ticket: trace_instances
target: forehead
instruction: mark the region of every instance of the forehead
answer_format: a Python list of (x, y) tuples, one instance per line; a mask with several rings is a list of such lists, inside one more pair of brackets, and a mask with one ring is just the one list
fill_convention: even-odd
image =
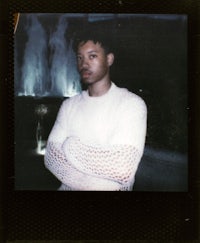
[(89, 40), (85, 42), (80, 42), (80, 44), (78, 46), (78, 53), (85, 52), (89, 52), (93, 51), (100, 52), (104, 52), (104, 50), (99, 42), (95, 43), (91, 40)]

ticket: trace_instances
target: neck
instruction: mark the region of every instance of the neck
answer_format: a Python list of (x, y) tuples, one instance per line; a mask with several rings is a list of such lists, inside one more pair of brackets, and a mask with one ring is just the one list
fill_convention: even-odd
[(88, 86), (88, 90), (89, 96), (93, 96), (96, 97), (104, 95), (109, 90), (111, 85), (111, 81), (109, 80), (110, 81), (105, 81), (97, 82)]

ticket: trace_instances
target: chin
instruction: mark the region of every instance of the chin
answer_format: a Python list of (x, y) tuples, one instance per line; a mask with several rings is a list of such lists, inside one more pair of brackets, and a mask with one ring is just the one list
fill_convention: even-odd
[(92, 84), (96, 82), (91, 80), (86, 79), (82, 79), (83, 84), (87, 85), (91, 85)]

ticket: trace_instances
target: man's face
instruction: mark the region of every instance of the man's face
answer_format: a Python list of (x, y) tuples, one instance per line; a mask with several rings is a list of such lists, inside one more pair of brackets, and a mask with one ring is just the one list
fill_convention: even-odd
[(111, 54), (106, 55), (105, 51), (97, 41), (96, 45), (93, 41), (88, 41), (85, 43), (80, 43), (78, 47), (77, 56), (78, 70), (81, 76), (82, 81), (86, 84), (92, 84), (102, 80), (109, 79), (109, 68), (113, 61), (113, 55)]

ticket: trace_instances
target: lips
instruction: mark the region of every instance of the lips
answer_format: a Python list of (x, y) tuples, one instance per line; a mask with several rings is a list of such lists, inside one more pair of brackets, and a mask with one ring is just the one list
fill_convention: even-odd
[(91, 74), (91, 72), (87, 70), (83, 70), (82, 72), (81, 70), (81, 76), (84, 78), (88, 78)]

